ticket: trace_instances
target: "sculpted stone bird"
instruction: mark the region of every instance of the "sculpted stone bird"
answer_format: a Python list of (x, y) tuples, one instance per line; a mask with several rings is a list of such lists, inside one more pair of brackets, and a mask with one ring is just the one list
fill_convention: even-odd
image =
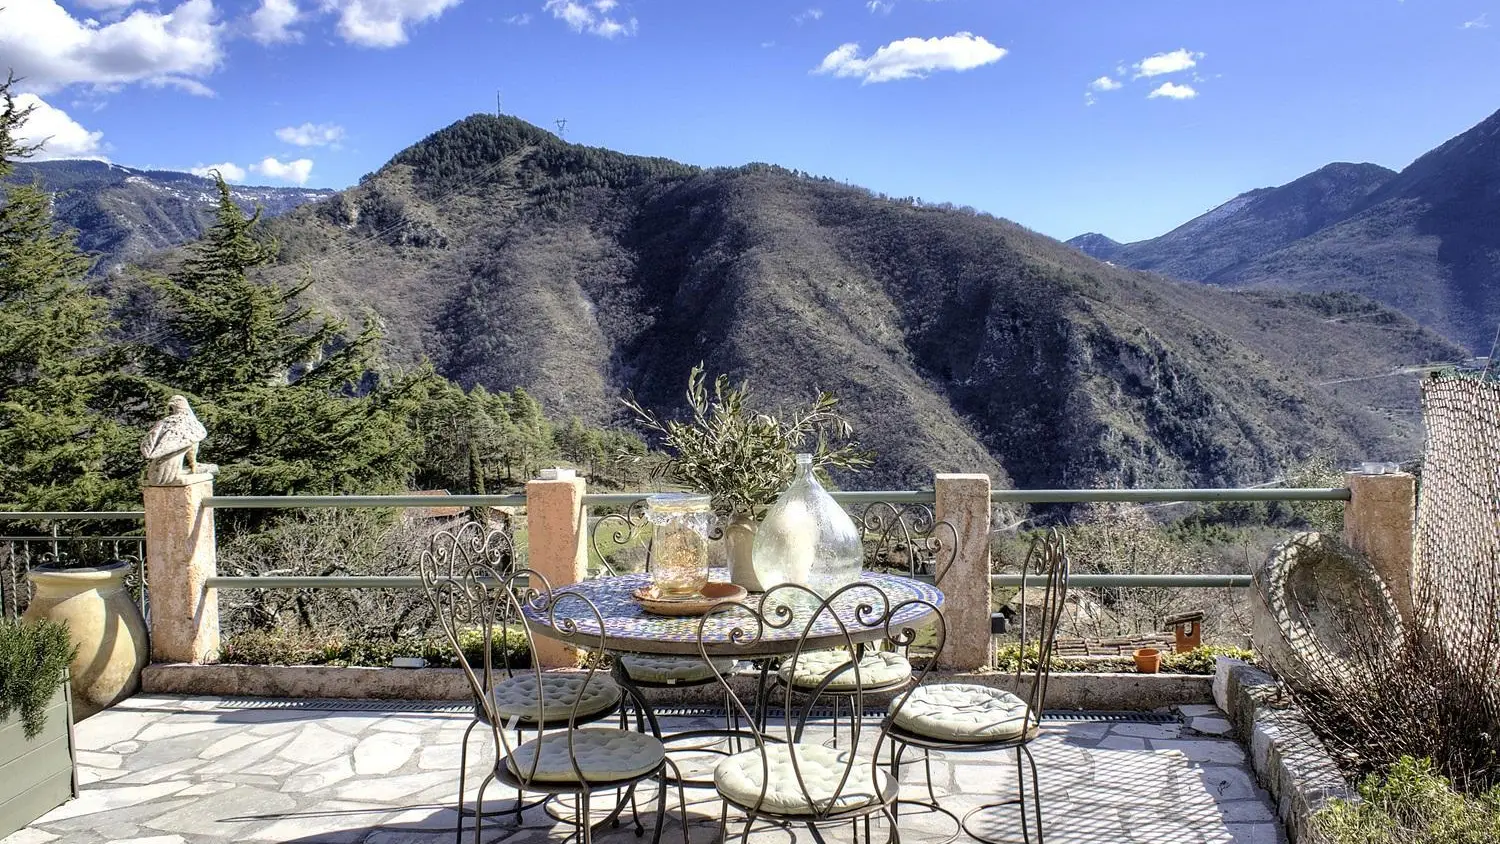
[[(182, 479), (186, 460), (186, 474), (196, 474), (201, 470), (197, 460), (197, 444), (207, 437), (207, 431), (193, 412), (186, 398), (177, 394), (169, 400), (169, 415), (154, 424), (141, 443), (141, 454), (147, 461), (147, 483), (154, 485), (178, 484)], [(211, 472), (218, 467), (204, 464), (203, 469)]]

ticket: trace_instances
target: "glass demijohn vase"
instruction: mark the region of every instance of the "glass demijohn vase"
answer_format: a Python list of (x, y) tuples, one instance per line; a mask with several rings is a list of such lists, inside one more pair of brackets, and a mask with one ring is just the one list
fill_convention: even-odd
[(860, 577), (863, 555), (861, 538), (852, 520), (813, 475), (811, 454), (798, 454), (796, 458), (796, 473), (792, 481), (771, 506), (756, 532), (752, 554), (754, 569), (761, 586), (766, 589), (785, 583), (804, 585), (825, 596)]
[(654, 527), (648, 558), (648, 568), (651, 582), (661, 597), (684, 598), (698, 595), (708, 580), (708, 538), (714, 519), (708, 495), (668, 493), (652, 495), (647, 498), (647, 519)]

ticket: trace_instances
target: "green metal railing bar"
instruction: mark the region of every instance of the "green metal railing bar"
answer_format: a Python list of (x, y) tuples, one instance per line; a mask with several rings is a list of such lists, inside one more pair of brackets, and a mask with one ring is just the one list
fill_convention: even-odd
[[(206, 579), (207, 587), (221, 589), (268, 589), (272, 590), (321, 589), (421, 589), (421, 578), (414, 576), (265, 576), (259, 577), (215, 576)], [(1211, 575), (1096, 574), (1080, 574), (1069, 577), (1069, 586), (1081, 588), (1125, 587), (1218, 588), (1245, 588), (1252, 586), (1252, 576), (1247, 574)], [(1020, 586), (1021, 575), (990, 575), (992, 584), (1002, 586)], [(1027, 578), (1028, 585), (1043, 585), (1046, 579), (1034, 576)]]
[(252, 589), (291, 590), (317, 588), (324, 589), (392, 589), (401, 590), (422, 588), (422, 579), (417, 576), (214, 576), (205, 579), (205, 584), (208, 588), (225, 589)]
[(146, 537), (142, 535), (88, 536), (80, 535), (48, 535), (12, 536), (0, 536), (0, 542), (20, 542), (39, 543), (91, 541), (130, 542), (144, 542)]
[(498, 507), (505, 506), (518, 507), (526, 505), (526, 496), (522, 494), (503, 495), (456, 495), (434, 496), (405, 495), (291, 496), (211, 496), (204, 499), (203, 506), (221, 509), (290, 509), (313, 508), (428, 508), (486, 506)]
[[(836, 501), (846, 504), (877, 503), (904, 504), (930, 504), (935, 502), (935, 493), (930, 490), (903, 490), (901, 491), (831, 491), (831, 495)], [(647, 492), (637, 493), (592, 493), (583, 495), (583, 504), (589, 506), (627, 506), (642, 500), (655, 493)]]
[[(1251, 574), (1073, 574), (1068, 577), (1068, 588), (1166, 587), (1175, 588), (1248, 588), (1254, 584)], [(999, 574), (990, 576), (991, 585), (1020, 587), (1022, 578), (1020, 574)], [(1045, 586), (1047, 578), (1033, 575), (1026, 578), (1026, 586)]]
[(129, 520), (144, 520), (145, 511), (32, 511), (30, 512), (0, 512), (0, 520), (9, 521), (24, 521), (28, 520), (45, 521), (70, 520), (108, 520), (112, 519)]
[(1157, 502), (1168, 503), (1198, 501), (1350, 501), (1352, 492), (1347, 488), (1253, 488), (1239, 489), (1227, 488), (1223, 489), (1097, 489), (1075, 490), (994, 490), (991, 494), (991, 503), (1068, 503), (1121, 502), (1138, 503)]

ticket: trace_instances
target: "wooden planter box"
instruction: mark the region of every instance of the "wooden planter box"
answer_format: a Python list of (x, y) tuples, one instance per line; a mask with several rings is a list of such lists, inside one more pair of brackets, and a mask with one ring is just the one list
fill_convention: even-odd
[(40, 735), (26, 739), (19, 712), (13, 711), (10, 717), (0, 722), (0, 838), (10, 835), (78, 794), (75, 766), (69, 679), (65, 676), (47, 707), (45, 725)]

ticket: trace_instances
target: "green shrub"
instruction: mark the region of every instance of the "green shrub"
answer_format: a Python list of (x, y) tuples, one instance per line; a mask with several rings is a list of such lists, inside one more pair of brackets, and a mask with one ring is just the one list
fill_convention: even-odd
[(1367, 777), (1358, 788), (1361, 802), (1335, 801), (1314, 816), (1312, 824), (1315, 844), (1493, 844), (1500, 839), (1500, 786), (1476, 796), (1466, 795), (1455, 790), (1448, 779), (1438, 774), (1431, 760), (1402, 756), (1385, 774)]
[[(340, 634), (317, 634), (285, 631), (254, 630), (236, 634), (224, 639), (219, 660), (224, 663), (258, 665), (312, 665), (386, 667), (397, 657), (420, 657), (433, 667), (458, 667), (457, 657), (447, 639), (439, 636), (394, 640), (351, 637)], [(531, 661), (524, 635), (516, 629), (503, 636), (498, 630), (493, 633), (492, 665), (498, 668), (508, 663), (511, 668), (530, 668)], [(478, 629), (460, 631), (460, 643), (467, 659), (477, 670), (483, 663), (483, 635)]]
[(45, 725), (45, 711), (48, 703), (62, 681), (64, 674), (76, 651), (70, 640), (68, 629), (60, 623), (49, 621), (26, 622), (12, 619), (0, 621), (0, 720), (8, 718), (13, 710), (18, 710), (22, 718), (25, 737), (31, 738), (39, 734)]
[(1168, 653), (1163, 655), (1163, 668), (1169, 672), (1199, 675), (1213, 675), (1216, 669), (1216, 658), (1223, 656), (1252, 662), (1254, 656), (1251, 651), (1233, 646), (1203, 645), (1191, 651), (1183, 653)]
[[(1250, 661), (1253, 657), (1252, 651), (1230, 646), (1206, 645), (1186, 653), (1163, 653), (1162, 672), (1211, 676), (1216, 669), (1215, 658), (1221, 655)], [(1081, 672), (1086, 673), (1133, 672), (1137, 669), (1131, 656), (1107, 657), (1074, 657), (1052, 656), (1050, 670), (1054, 672)], [(1019, 656), (1019, 645), (1009, 644), (997, 647), (995, 655), (995, 669), (1015, 673)], [(1034, 671), (1039, 657), (1039, 646), (1028, 645), (1022, 670)]]

